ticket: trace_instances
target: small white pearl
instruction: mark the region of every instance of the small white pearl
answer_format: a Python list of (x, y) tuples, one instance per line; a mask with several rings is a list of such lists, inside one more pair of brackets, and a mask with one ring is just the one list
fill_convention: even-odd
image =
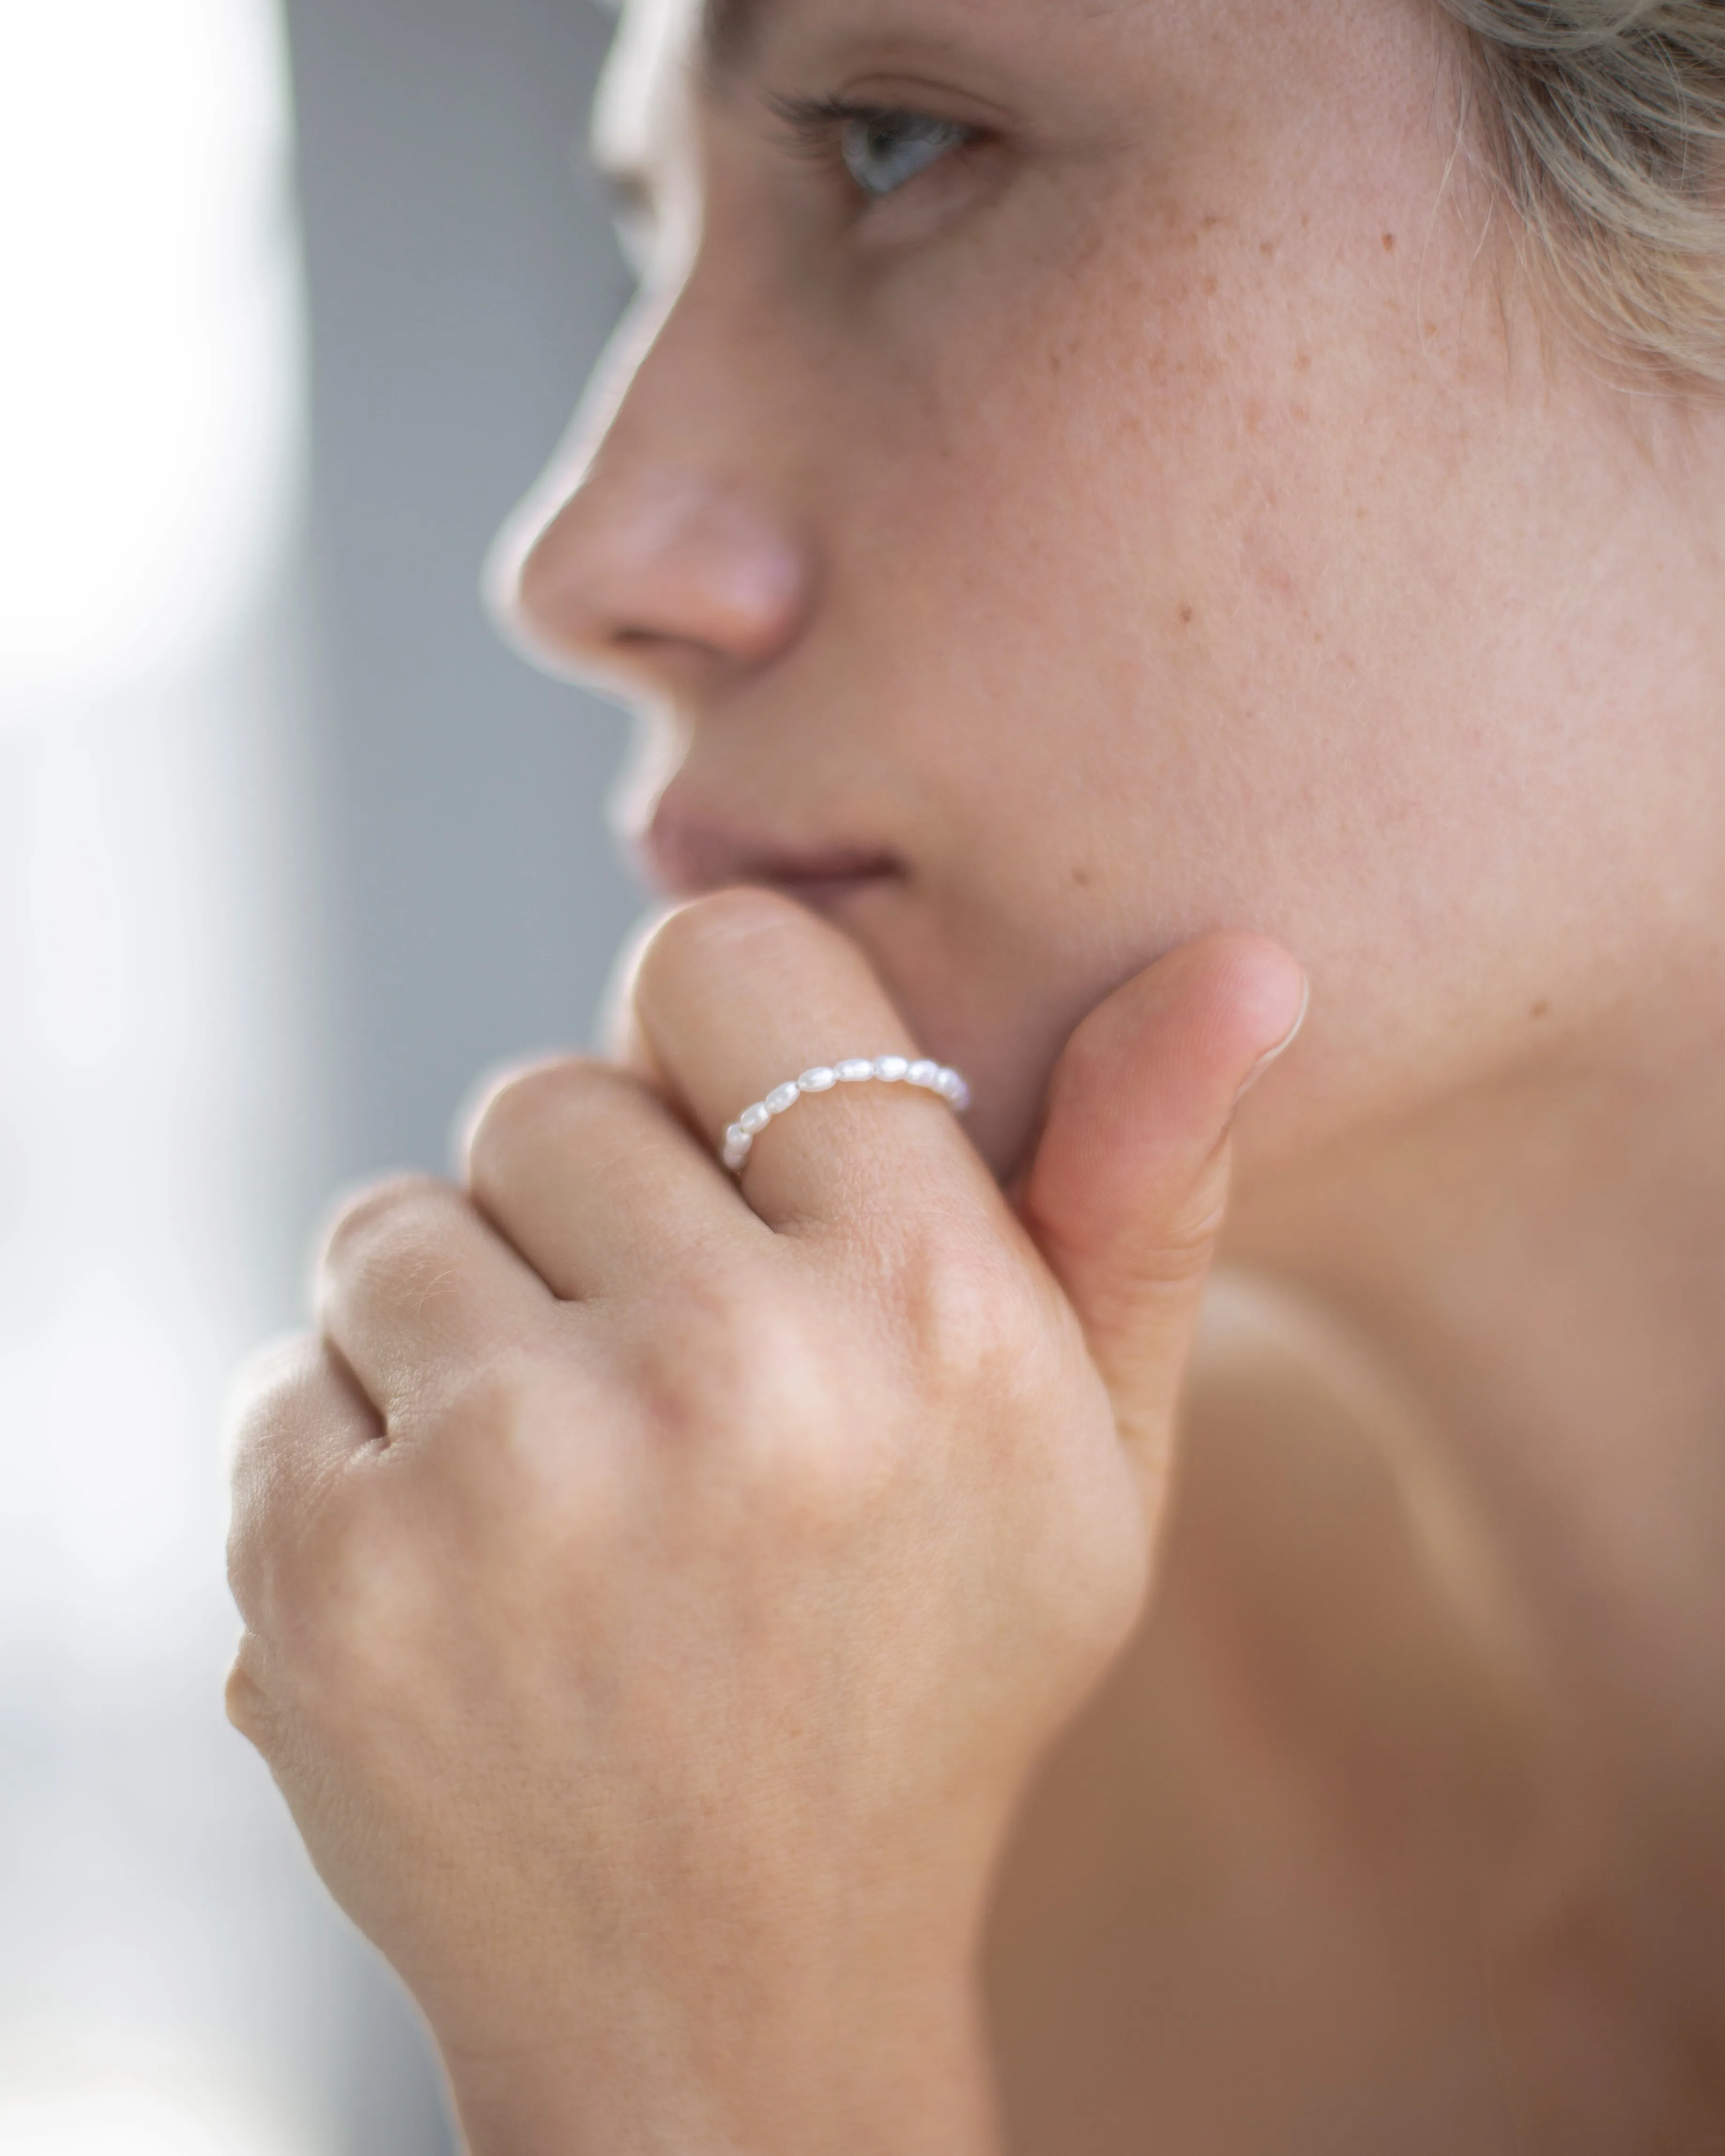
[(776, 1117), (785, 1114), (804, 1093), (824, 1092), (842, 1083), (857, 1084), (877, 1080), (891, 1084), (903, 1083), (935, 1093), (961, 1113), (971, 1105), (970, 1088), (958, 1071), (928, 1059), (911, 1060), (899, 1055), (886, 1055), (873, 1059), (853, 1057), (827, 1065), (815, 1066), (745, 1110), (726, 1132), (721, 1154), (726, 1168), (740, 1175), (751, 1153), (755, 1137)]

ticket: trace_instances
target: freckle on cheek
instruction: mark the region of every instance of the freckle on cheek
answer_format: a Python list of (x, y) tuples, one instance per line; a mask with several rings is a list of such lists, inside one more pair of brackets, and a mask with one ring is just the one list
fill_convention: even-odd
[(1178, 611), (1178, 618), (1182, 626), (1191, 626), (1195, 618), (1195, 609), (1190, 603), (1183, 602), (1179, 606)]
[(1396, 236), (1392, 233), (1385, 233), (1382, 239), (1382, 244), (1385, 253), (1393, 253), (1397, 246)]

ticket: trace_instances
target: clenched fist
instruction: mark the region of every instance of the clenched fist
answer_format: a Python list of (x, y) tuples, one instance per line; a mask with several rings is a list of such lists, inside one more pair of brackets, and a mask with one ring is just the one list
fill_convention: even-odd
[(525, 1070), (494, 1090), (470, 1132), (465, 1191), (427, 1179), (387, 1183), (345, 1209), (321, 1259), (317, 1337), (278, 1353), (252, 1376), (239, 1417), (232, 1576), (247, 1628), (229, 1691), (234, 1719), (269, 1760), (326, 1881), (417, 1994), (440, 2045), (472, 2147), (511, 2156), (652, 2152), (973, 2156), (993, 2143), (970, 1965), (993, 1864), (1032, 1765), (1128, 1636), (1146, 1591), (1177, 1394), (1226, 1185), (1226, 1131), (1244, 1082), (1298, 1021), (1301, 973), (1273, 945), (1219, 936), (1176, 952), (1102, 1005), (1070, 1043), (1016, 1211), (938, 1100), (901, 1088), (849, 1086), (807, 1101), (761, 1137), (739, 1187), (714, 1156), (739, 1106), (812, 1063), (917, 1048), (850, 942), (783, 899), (737, 891), (672, 915), (645, 950), (634, 989), (639, 1070), (574, 1059)]

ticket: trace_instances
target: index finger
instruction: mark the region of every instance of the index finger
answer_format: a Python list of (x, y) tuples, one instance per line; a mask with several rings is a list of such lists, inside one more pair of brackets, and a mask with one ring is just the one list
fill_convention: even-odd
[[(738, 889), (693, 902), (666, 917), (646, 944), (635, 975), (632, 1010), (647, 1058), (716, 1152), (747, 1107), (777, 1099), (781, 1111), (759, 1131), (739, 1177), (748, 1204), (779, 1232), (908, 1214), (928, 1206), (999, 1209), (999, 1194), (945, 1098), (901, 1076), (887, 1082), (850, 1082), (836, 1076), (842, 1065), (896, 1057), (907, 1070), (927, 1060), (856, 945), (832, 925), (773, 892)], [(834, 1081), (793, 1099), (788, 1089), (807, 1073), (834, 1073)]]

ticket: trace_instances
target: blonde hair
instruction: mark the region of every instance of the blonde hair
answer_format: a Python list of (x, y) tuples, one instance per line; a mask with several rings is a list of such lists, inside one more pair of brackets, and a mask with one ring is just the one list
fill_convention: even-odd
[(1469, 104), (1491, 177), (1514, 209), (1518, 233), (1578, 318), (1634, 370), (1725, 387), (1725, 0), (1439, 0), (1472, 48)]

